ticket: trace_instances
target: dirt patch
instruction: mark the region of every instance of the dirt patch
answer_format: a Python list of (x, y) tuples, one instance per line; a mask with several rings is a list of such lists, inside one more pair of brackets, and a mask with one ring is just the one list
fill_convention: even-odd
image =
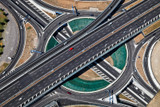
[(94, 71), (90, 69), (86, 71), (86, 72), (79, 76), (80, 79), (87, 80), (102, 80), (102, 77), (101, 77), (94, 72)]
[(145, 45), (143, 45), (139, 52), (137, 56), (136, 63), (136, 67), (138, 71), (143, 79), (144, 80), (149, 84), (149, 83), (144, 72), (143, 65), (143, 59), (144, 53), (148, 44), (147, 42)]
[(137, 0), (137, 1), (133, 3), (126, 7), (124, 8), (127, 10), (138, 4), (144, 0)]
[(126, 100), (133, 102), (135, 102), (130, 99), (121, 94), (119, 94), (118, 97), (119, 98)]
[(110, 56), (105, 59), (105, 60), (111, 64), (113, 67), (114, 63), (113, 60), (111, 56)]
[(138, 44), (144, 37), (142, 33), (140, 34), (134, 38), (135, 43)]
[(44, 12), (54, 19), (55, 17), (56, 19), (56, 15), (51, 13), (44, 10), (43, 9)]
[(147, 35), (155, 30), (160, 27), (160, 20), (156, 22), (151, 25), (145, 29), (143, 31), (144, 34)]
[(156, 95), (147, 106), (148, 107), (160, 107), (160, 90)]
[(27, 23), (25, 26), (26, 30), (26, 41), (23, 53), (21, 57), (16, 66), (17, 67), (22, 64), (26, 61), (31, 57), (30, 51), (34, 49), (35, 48), (36, 48), (38, 41), (37, 35), (36, 32), (31, 24)]
[(110, 1), (106, 1), (92, 2), (85, 2), (73, 0), (42, 0), (52, 5), (64, 8), (71, 9), (72, 9), (72, 4), (74, 7), (75, 5), (77, 9), (87, 9), (87, 10), (91, 8), (97, 8), (102, 11), (103, 10), (112, 2)]
[(160, 41), (158, 41), (155, 45), (151, 55), (151, 63), (152, 71), (154, 74), (154, 75), (159, 83), (160, 83)]

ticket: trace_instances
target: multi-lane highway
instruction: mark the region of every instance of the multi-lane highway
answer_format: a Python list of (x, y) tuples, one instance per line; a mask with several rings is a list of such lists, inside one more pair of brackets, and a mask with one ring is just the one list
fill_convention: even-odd
[[(38, 46), (38, 50), (43, 51), (44, 51), (44, 47), (46, 43), (47, 39), (48, 40), (47, 38), (50, 36), (51, 32), (55, 30), (55, 27), (56, 29), (59, 25), (59, 22), (64, 22), (62, 21), (68, 20), (71, 18), (72, 18), (76, 17), (72, 14), (66, 15), (68, 14), (61, 15), (64, 16), (59, 18), (58, 18), (51, 23), (51, 24), (47, 26), (43, 36), (45, 38), (41, 38), (40, 43), (38, 44), (43, 44)], [(107, 14), (103, 17), (107, 17), (110, 13), (111, 14), (112, 10), (113, 12), (115, 7), (116, 8), (114, 5), (119, 6), (117, 5), (122, 3), (120, 2), (116, 3), (115, 1), (118, 1), (116, 0), (112, 2), (112, 4), (103, 12), (107, 13)], [(89, 27), (88, 27), (84, 29), (73, 37), (74, 38), (70, 39), (70, 42), (76, 39), (77, 38), (76, 36), (80, 37), (80, 35), (83, 35), (86, 31), (90, 29), (90, 27), (93, 27), (91, 26)], [(95, 25), (99, 22), (95, 21), (91, 24), (94, 25)], [(98, 21), (102, 22), (104, 19), (102, 19), (98, 18)], [(60, 45), (62, 46), (56, 48), (56, 50), (57, 50), (63, 47), (63, 45)], [(6, 76), (7, 80), (12, 81), (12, 79), (11, 79), (7, 77)], [(19, 69), (23, 68), (23, 66), (19, 68), (17, 69)], [(98, 16), (102, 18), (102, 15)], [(109, 10), (109, 9), (113, 9), (110, 11)], [(64, 19), (64, 17), (66, 17), (65, 20)], [(20, 72), (21, 74), (24, 72)], [(16, 76), (11, 77), (13, 78)], [(109, 13), (108, 13), (106, 12), (110, 12)], [(35, 21), (30, 21), (33, 22)], [(20, 70), (16, 70), (18, 71)], [(19, 73), (18, 75), (20, 75)]]
[[(77, 39), (77, 37), (79, 37), (85, 34), (90, 31), (104, 21), (109, 17), (111, 16), (114, 11), (116, 11), (116, 10), (119, 6), (120, 5), (121, 5), (124, 0), (113, 0), (111, 4), (104, 10), (104, 12), (99, 15), (96, 20), (95, 20), (85, 28), (81, 30), (81, 31), (76, 34), (71, 38), (67, 41), (68, 43), (73, 41)], [(52, 27), (55, 26), (59, 25), (59, 22), (61, 23), (65, 21), (67, 19), (75, 17), (75, 16), (71, 14), (67, 16), (66, 16), (65, 20), (61, 18), (62, 19), (56, 19), (60, 21), (54, 21), (56, 23), (52, 23), (52, 25), (50, 24), (48, 28), (48, 25), (44, 33), (44, 37), (46, 37), (50, 36), (50, 34), (52, 34), (55, 29), (52, 28), (58, 28), (56, 27)], [(85, 16), (89, 14), (88, 11), (86, 14), (86, 11), (82, 12), (84, 11), (82, 11), (79, 16)], [(46, 44), (46, 43), (48, 39), (46, 38), (44, 40), (44, 44)], [(42, 45), (43, 47), (41, 51), (45, 50), (44, 49), (44, 47), (45, 45)], [(59, 48), (59, 49), (63, 47), (63, 45), (61, 45), (60, 47), (56, 47)], [(97, 16), (97, 14), (96, 14), (93, 16)], [(48, 6), (47, 3), (46, 5)], [(60, 25), (64, 25), (62, 24), (61, 24)], [(55, 8), (57, 8), (56, 6)], [(51, 31), (52, 33), (50, 33)]]
[[(135, 33), (136, 29), (140, 27), (143, 28), (159, 18), (159, 1), (155, 0), (151, 1), (145, 1), (133, 9), (128, 11), (128, 12), (121, 17), (120, 17), (110, 25), (107, 23), (104, 24), (88, 35), (84, 39), (78, 40), (80, 41), (75, 44), (71, 46), (74, 47), (74, 51), (68, 51), (68, 49), (61, 53), (55, 57), (50, 58), (50, 57), (49, 55), (45, 60), (48, 58), (50, 59), (45, 62), (45, 63), (41, 60), (42, 62), (38, 68), (34, 68), (34, 72), (32, 69), (32, 72), (27, 74), (21, 78), (17, 81), (10, 85), (7, 89), (2, 91), (1, 94), (4, 97), (0, 99), (1, 102), (4, 101), (1, 105), (7, 106), (11, 105), (15, 105), (15, 106), (19, 105), (26, 100), (25, 104), (31, 100), (39, 95), (54, 85), (54, 84), (62, 82), (61, 79), (68, 78), (69, 73), (70, 74), (77, 73), (73, 71), (80, 69), (79, 68), (78, 65), (83, 66), (84, 66), (83, 62), (88, 63), (85, 61), (91, 62), (99, 56), (104, 53), (104, 50), (111, 48), (113, 43), (117, 43), (115, 42), (117, 41), (121, 42), (128, 39), (127, 34), (131, 35), (128, 37), (133, 37), (132, 35)], [(142, 20), (146, 20), (146, 22), (153, 20), (149, 23), (145, 24)], [(46, 54), (47, 56), (47, 53), (40, 57), (36, 61), (42, 58), (42, 60)], [(50, 71), (51, 69), (54, 71), (49, 72), (45, 75), (43, 74), (47, 71)], [(37, 80), (31, 84), (29, 83), (35, 80)], [(54, 50), (54, 49), (47, 52), (49, 53)], [(131, 33), (127, 32), (131, 29)], [(60, 77), (57, 76), (61, 73)], [(15, 87), (19, 86), (19, 88), (18, 89)], [(118, 28), (115, 31), (114, 28)], [(27, 101), (28, 98), (32, 98), (30, 99)], [(108, 44), (106, 45), (104, 47), (104, 44)], [(30, 81), (24, 81), (26, 80), (24, 79), (28, 80)], [(46, 88), (44, 90), (44, 87), (48, 87)], [(15, 94), (13, 94), (17, 92), (19, 93)], [(125, 21), (123, 20), (125, 17)], [(126, 39), (123, 37), (127, 37)], [(27, 69), (29, 68), (25, 68), (23, 69)], [(40, 94), (38, 93), (36, 92), (40, 92)], [(9, 97), (10, 95), (10, 99), (8, 99)], [(138, 31), (141, 30), (140, 28)], [(100, 51), (100, 54), (96, 54), (99, 53)], [(31, 85), (27, 86), (28, 84)], [(19, 92), (17, 91), (22, 90)], [(116, 45), (120, 43), (115, 44)], [(136, 11), (139, 10), (141, 11)], [(39, 91), (42, 90), (44, 91)]]
[[(61, 17), (59, 17), (52, 22), (52, 23), (47, 26), (44, 32), (45, 32), (43, 36), (42, 38), (41, 36), (40, 40), (39, 38), (40, 42), (39, 44), (42, 44), (38, 46), (37, 50), (42, 51), (44, 51), (44, 47), (48, 39), (48, 38), (51, 34), (51, 32), (55, 31), (55, 27), (56, 29), (59, 25), (59, 22), (65, 22), (65, 21), (73, 18), (76, 17), (75, 15), (71, 14), (66, 14), (62, 15)], [(115, 1), (118, 1), (116, 0), (114, 1), (113, 1), (109, 7), (104, 11), (106, 15), (105, 16), (105, 17), (109, 15), (110, 13), (111, 15), (111, 12), (115, 10), (115, 9), (121, 2), (116, 3)], [(90, 27), (93, 27), (91, 26), (89, 27), (88, 27), (84, 29), (77, 35), (73, 38), (70, 40), (72, 41), (77, 38), (75, 37), (77, 36), (85, 34), (83, 33), (90, 29)], [(42, 35), (41, 33), (43, 31), (38, 29), (41, 29), (37, 26), (35, 26), (36, 29), (39, 36)], [(30, 18), (29, 21), (30, 19), (30, 23), (33, 23), (31, 24), (36, 25), (34, 19)], [(96, 25), (98, 22), (96, 21), (92, 23), (92, 25)], [(8, 73), (7, 76), (8, 77), (4, 76), (5, 77), (4, 79), (8, 78), (7, 79), (9, 80), (8, 75), (11, 73)], [(99, 20), (101, 19), (99, 18), (98, 18), (99, 19), (98, 21), (102, 22), (104, 19)], [(24, 65), (17, 69), (20, 69), (24, 67), (25, 65), (24, 63)], [(16, 10), (17, 9), (20, 9), (16, 7), (18, 6), (14, 6)], [(29, 61), (33, 59), (35, 55), (29, 60)], [(25, 12), (19, 11), (22, 13), (23, 13)], [(102, 17), (102, 15), (101, 15), (98, 17)], [(7, 6), (7, 2), (3, 2), (6, 3)], [(84, 16), (82, 15), (84, 14), (80, 15), (80, 16)], [(21, 42), (24, 43), (24, 41)], [(58, 49), (59, 48), (55, 49), (58, 50)], [(19, 73), (24, 73), (22, 72), (21, 72)], [(15, 76), (11, 77), (14, 78), (14, 77)], [(60, 48), (63, 46), (59, 47)], [(15, 3), (17, 3), (16, 1)], [(24, 13), (23, 15), (25, 15)], [(110, 10), (111, 9), (113, 10)], [(15, 66), (15, 63), (14, 64)]]
[(17, 12), (21, 15), (25, 17), (28, 16), (28, 18), (29, 18), (36, 21), (38, 25), (42, 27), (43, 28), (45, 28), (52, 20), (52, 18), (37, 8), (27, 0), (26, 1), (22, 0), (9, 0), (5, 1), (7, 0), (2, 0), (3, 4), (5, 3), (5, 5), (8, 5), (6, 6), (16, 10), (16, 12)]
[[(49, 95), (49, 97), (47, 97), (38, 103), (33, 105), (33, 107), (36, 106), (36, 107), (43, 106), (53, 101), (54, 100), (55, 100), (61, 104), (60, 106), (64, 106), (79, 105), (88, 105), (92, 104), (91, 105), (103, 106), (107, 106), (111, 107), (109, 106), (116, 107), (125, 107), (125, 105), (121, 104), (111, 104), (111, 103), (98, 100), (86, 98), (81, 99), (83, 98), (78, 98), (75, 96), (71, 96), (67, 95), (59, 94), (56, 95), (52, 93), (52, 94)], [(131, 106), (126, 106), (129, 107)]]
[(35, 7), (31, 7), (34, 5), (30, 5), (32, 4), (27, 0), (10, 0), (12, 1), (9, 0), (8, 3), (9, 1), (12, 5), (14, 3), (16, 7), (18, 10), (18, 12), (23, 11), (21, 12), (27, 13), (25, 14), (30, 16), (35, 20), (43, 27), (45, 28), (46, 27), (48, 23), (52, 21), (52, 18), (37, 8)]
[[(20, 39), (17, 51), (10, 64), (4, 71), (5, 73), (0, 75), (1, 79), (0, 77), (0, 81), (4, 81), (2, 80), (8, 76), (6, 75), (10, 75), (11, 74), (13, 70), (12, 70), (14, 66), (15, 66), (23, 51), (25, 40), (25, 32), (24, 23), (27, 21), (32, 24), (33, 28), (34, 27), (36, 31), (37, 32), (40, 32), (36, 34), (38, 35), (38, 39), (42, 34), (41, 35), (42, 30), (41, 27), (38, 26), (36, 22), (32, 19), (28, 19), (24, 20), (24, 17), (26, 16), (23, 16), (12, 7), (9, 5), (8, 6), (8, 2), (1, 0), (3, 1), (0, 1), (4, 6), (8, 8), (8, 9), (12, 14), (15, 18), (18, 24), (20, 31)], [(29, 61), (36, 57), (38, 55), (36, 54), (35, 54), (31, 57)], [(39, 48), (40, 47), (36, 48), (39, 49)]]
[[(34, 25), (35, 28), (37, 32), (39, 39), (39, 44), (37, 48), (37, 50), (42, 51), (43, 53), (45, 46), (45, 45), (49, 37), (55, 29), (57, 29), (60, 24), (60, 23), (65, 22), (68, 20), (73, 18), (76, 17), (74, 14), (65, 14), (61, 15), (61, 16), (57, 18), (53, 21), (47, 26), (46, 27), (44, 30), (45, 33), (44, 33), (43, 37), (39, 37), (42, 35), (42, 30), (39, 26), (38, 27), (34, 18), (34, 15), (33, 18), (29, 18), (29, 22), (33, 25)], [(100, 16), (99, 14), (98, 20), (93, 22), (92, 24), (93, 26), (92, 26), (88, 26), (88, 27), (82, 30), (82, 31), (75, 35), (75, 37), (70, 40), (70, 42), (74, 40), (75, 38), (76, 40), (76, 36), (78, 36), (82, 35), (92, 28), (93, 28), (94, 24), (95, 25), (98, 25), (96, 24), (105, 20), (103, 19), (105, 19), (109, 16), (111, 16), (111, 13), (117, 9), (115, 8), (121, 4), (123, 0), (117, 2), (117, 0), (114, 0), (105, 10)], [(28, 1), (24, 2), (26, 3), (22, 3), (25, 5), (26, 4), (28, 6), (28, 4), (32, 5), (34, 12), (38, 12), (40, 11), (37, 8), (33, 7), (33, 5)], [(22, 11), (15, 5), (12, 6), (18, 11), (20, 10), (20, 13), (25, 16), (28, 13), (26, 13), (23, 11)], [(8, 73), (7, 75), (7, 77), (5, 76), (2, 77), (5, 78), (9, 79), (8, 78), (8, 74), (10, 76), (10, 72), (9, 74), (8, 71), (9, 71), (10, 71), (13, 66), (9, 67), (10, 69), (5, 70), (7, 71), (6, 73)], [(82, 13), (78, 16), (86, 16), (86, 13), (84, 12), (80, 12)], [(35, 58), (35, 56), (37, 56), (37, 54), (34, 54), (30, 60), (28, 61), (26, 62), (28, 62)], [(6, 4), (5, 5), (9, 5), (6, 3), (9, 3), (6, 1), (4, 1), (2, 2)], [(26, 65), (25, 64), (19, 68), (17, 69), (24, 68), (22, 67)], [(18, 2), (16, 1), (13, 2), (16, 4), (18, 4)], [(11, 7), (10, 5), (14, 3), (11, 2), (11, 4), (9, 4), (10, 8)], [(101, 17), (104, 15), (105, 18)], [(13, 64), (11, 65), (13, 65), (17, 64), (15, 63)], [(60, 47), (59, 48), (60, 48), (64, 47), (62, 46)], [(21, 42), (24, 43), (24, 41)], [(26, 7), (28, 8), (30, 7)], [(38, 11), (36, 11), (37, 9)], [(32, 15), (31, 13), (30, 15)], [(41, 17), (43, 17), (42, 15)], [(58, 50), (58, 48), (56, 49)], [(17, 53), (16, 55), (18, 55)], [(22, 48), (21, 49), (22, 51)]]

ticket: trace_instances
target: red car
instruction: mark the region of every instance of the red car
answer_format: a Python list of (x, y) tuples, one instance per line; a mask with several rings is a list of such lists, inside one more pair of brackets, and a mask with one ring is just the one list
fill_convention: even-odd
[(69, 93), (68, 91), (67, 94), (71, 95), (70, 91)]
[(69, 50), (70, 51), (74, 49), (74, 48), (71, 47)]

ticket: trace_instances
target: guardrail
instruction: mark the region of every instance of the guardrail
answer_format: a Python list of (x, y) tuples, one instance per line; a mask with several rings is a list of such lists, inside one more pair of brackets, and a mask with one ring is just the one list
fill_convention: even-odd
[[(91, 61), (97, 60), (95, 59), (102, 56), (107, 53), (104, 53), (111, 50), (112, 50), (112, 49), (117, 47), (117, 45), (119, 45), (125, 42), (140, 32), (141, 32), (142, 28), (143, 29), (154, 22), (158, 20), (159, 20), (160, 15), (157, 16), (150, 20), (146, 22), (146, 23), (134, 30), (130, 33), (117, 41), (104, 49), (105, 50), (100, 51), (100, 53), (98, 53), (89, 59), (87, 61), (89, 62), (84, 61), (86, 62), (84, 62), (77, 67), (75, 69), (68, 73), (68, 75), (65, 75), (61, 78), (56, 81), (57, 84), (55, 85), (58, 85), (60, 81), (61, 82), (62, 82), (70, 76), (75, 75), (73, 74), (79, 71), (77, 70), (83, 69), (81, 68), (85, 66), (83, 65), (88, 66), (86, 65), (93, 62)], [(52, 84), (51, 84), (46, 88), (45, 87), (44, 91), (48, 90), (51, 86), (52, 88)], [(37, 97), (33, 97), (33, 99), (35, 98)], [(64, 77), (65, 79), (63, 79)]]
[(156, 16), (155, 17), (148, 21), (144, 24), (140, 26), (136, 29), (133, 30), (133, 31), (126, 35), (122, 38), (117, 41), (104, 49), (84, 62), (80, 64), (80, 65), (76, 67), (71, 71), (69, 72), (65, 75), (64, 75), (60, 78), (51, 84), (46, 87), (42, 90), (30, 98), (20, 105), (20, 107), (23, 107), (24, 105), (27, 106), (34, 102), (35, 101), (39, 98), (41, 97), (50, 91), (55, 88), (59, 85), (61, 84), (75, 74), (84, 68), (92, 63), (96, 60), (112, 50), (116, 48), (124, 43), (138, 34), (144, 29), (150, 25), (151, 24), (159, 20), (160, 20), (160, 14)]
[[(60, 44), (58, 44), (60, 45), (54, 48), (55, 49), (49, 50), (46, 54), (42, 54), (39, 58), (40, 59), (35, 60), (32, 62), (28, 63), (28, 65), (23, 68), (19, 69), (19, 68), (16, 70), (15, 70), (8, 74), (7, 75), (5, 78), (6, 78), (12, 74), (12, 75), (16, 75), (13, 73), (17, 73), (17, 70), (19, 71), (21, 70), (25, 71), (24, 73), (19, 76), (17, 76), (19, 77), (11, 81), (7, 84), (6, 83), (3, 87), (2, 85), (0, 89), (1, 90), (5, 87), (12, 83), (27, 73), (32, 69), (33, 69), (38, 66), (42, 63), (46, 62), (47, 60), (55, 56), (60, 53), (65, 49), (67, 48), (72, 44), (74, 43), (67, 44), (65, 48), (63, 44), (64, 43)], [(113, 13), (114, 9), (124, 0), (115, 0), (109, 5), (112, 6), (113, 6), (107, 15), (104, 16), (105, 18), (109, 16), (112, 11)], [(83, 35), (85, 36), (81, 36), (81, 38), (84, 38), (86, 35), (84, 35), (84, 33), (89, 30), (90, 27), (87, 28), (79, 32), (75, 37), (74, 35), (74, 38), (70, 41), (72, 41), (76, 39), (80, 36), (76, 36), (78, 35)], [(103, 20), (100, 21), (101, 18), (102, 18), (104, 14), (103, 13), (99, 16), (100, 18), (97, 20), (99, 21), (102, 22)], [(111, 8), (109, 7), (107, 7), (105, 11), (104, 10), (105, 14), (107, 13), (106, 11), (109, 11), (107, 10)], [(40, 61), (42, 62), (37, 64), (37, 62), (40, 62)], [(37, 65), (35, 66), (33, 68), (33, 65)], [(95, 22), (95, 25), (96, 26), (97, 24)], [(78, 38), (79, 41), (81, 39), (79, 38)], [(40, 60), (45, 59), (42, 61)], [(116, 4), (115, 5), (115, 6), (112, 5)], [(76, 43), (76, 41), (73, 42)], [(92, 25), (94, 25), (93, 23)], [(95, 21), (96, 22), (98, 21)], [(28, 69), (29, 68), (31, 69)]]

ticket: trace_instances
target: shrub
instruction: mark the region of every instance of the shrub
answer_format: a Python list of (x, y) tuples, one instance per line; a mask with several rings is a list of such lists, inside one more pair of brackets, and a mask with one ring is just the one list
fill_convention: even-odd
[(0, 47), (0, 55), (4, 54), (3, 53), (3, 49), (4, 48)]
[(31, 29), (33, 27), (30, 26), (28, 27), (27, 28), (27, 29)]
[(5, 18), (7, 19), (4, 19), (5, 22), (9, 22), (9, 19)]
[(0, 29), (0, 32), (4, 32), (4, 29)]

